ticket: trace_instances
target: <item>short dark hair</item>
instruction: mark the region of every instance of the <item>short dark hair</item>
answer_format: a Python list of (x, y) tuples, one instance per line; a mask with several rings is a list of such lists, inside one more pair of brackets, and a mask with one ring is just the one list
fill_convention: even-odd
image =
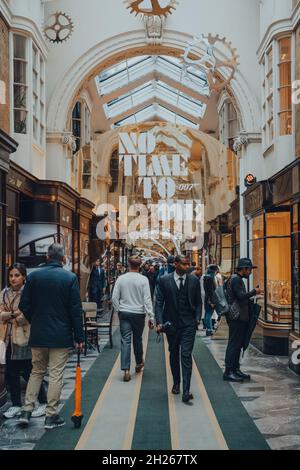
[(182, 255), (177, 255), (175, 258), (175, 263), (180, 263), (184, 261), (182, 260), (188, 260), (188, 256)]
[(130, 268), (134, 269), (138, 269), (141, 265), (142, 261), (140, 257), (136, 255), (132, 255), (134, 256), (129, 257), (128, 261)]
[(25, 265), (21, 263), (15, 263), (11, 265), (8, 270), (8, 276), (9, 276), (11, 271), (15, 269), (18, 270), (23, 277), (26, 278), (27, 274), (27, 270)]

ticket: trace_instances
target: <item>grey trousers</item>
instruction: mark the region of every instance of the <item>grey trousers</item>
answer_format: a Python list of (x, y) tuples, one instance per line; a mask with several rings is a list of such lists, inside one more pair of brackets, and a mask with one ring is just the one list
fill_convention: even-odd
[(131, 340), (133, 335), (133, 346), (136, 364), (141, 364), (143, 361), (143, 344), (142, 337), (145, 325), (145, 314), (137, 314), (126, 312), (119, 312), (120, 327), (121, 337), (121, 370), (130, 370), (131, 358)]

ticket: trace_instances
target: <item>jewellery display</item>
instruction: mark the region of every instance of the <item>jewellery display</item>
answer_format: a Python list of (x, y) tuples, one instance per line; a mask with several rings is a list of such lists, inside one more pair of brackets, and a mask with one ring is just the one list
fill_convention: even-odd
[(268, 301), (271, 305), (274, 304), (277, 306), (290, 306), (291, 304), (291, 285), (289, 282), (281, 280), (275, 281), (272, 280), (268, 282)]

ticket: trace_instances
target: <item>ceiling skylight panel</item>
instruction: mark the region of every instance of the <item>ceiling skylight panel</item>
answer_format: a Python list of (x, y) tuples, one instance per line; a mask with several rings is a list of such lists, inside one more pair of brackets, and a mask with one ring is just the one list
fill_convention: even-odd
[(108, 118), (112, 118), (121, 114), (140, 104), (141, 104), (155, 97), (155, 90), (152, 82), (148, 82), (141, 86), (104, 105), (104, 109), (106, 114)]

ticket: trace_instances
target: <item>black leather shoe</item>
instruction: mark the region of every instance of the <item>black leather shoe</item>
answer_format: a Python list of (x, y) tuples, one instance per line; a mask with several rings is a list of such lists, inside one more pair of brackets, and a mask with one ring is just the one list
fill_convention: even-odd
[(226, 381), (241, 383), (243, 382), (243, 379), (237, 375), (233, 372), (225, 372), (223, 376), (223, 380)]
[(193, 394), (189, 393), (185, 394), (183, 394), (182, 399), (183, 403), (189, 403), (191, 399), (192, 401), (194, 398)]
[(234, 372), (235, 374), (236, 375), (244, 380), (251, 380), (251, 376), (248, 374), (243, 373), (240, 369), (238, 369)]
[(172, 392), (172, 394), (177, 395), (181, 394), (180, 393), (180, 385), (173, 385)]

